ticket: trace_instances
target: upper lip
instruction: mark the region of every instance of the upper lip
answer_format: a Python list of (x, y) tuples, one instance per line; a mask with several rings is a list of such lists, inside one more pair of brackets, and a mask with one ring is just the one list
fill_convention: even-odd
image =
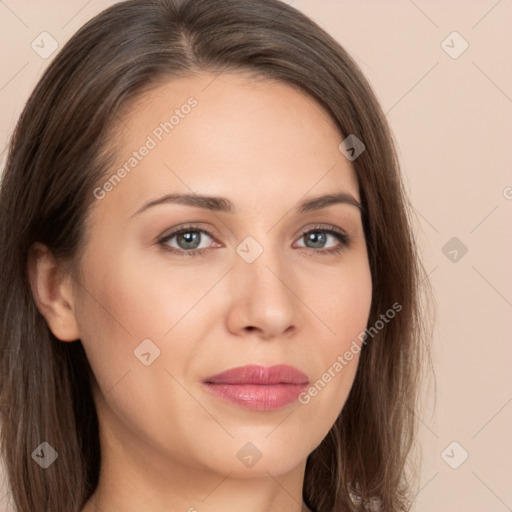
[(203, 382), (211, 384), (258, 384), (262, 385), (283, 384), (308, 384), (309, 380), (307, 375), (292, 366), (281, 364), (280, 365), (268, 366), (252, 365), (232, 368), (215, 375), (206, 378)]

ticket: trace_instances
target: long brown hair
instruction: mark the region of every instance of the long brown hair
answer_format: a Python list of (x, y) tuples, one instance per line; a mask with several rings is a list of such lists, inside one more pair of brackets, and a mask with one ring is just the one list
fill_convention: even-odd
[[(307, 460), (303, 494), (306, 504), (318, 512), (359, 511), (365, 510), (396, 511), (409, 510), (410, 487), (404, 471), (414, 436), (418, 386), (422, 357), (428, 354), (420, 303), (420, 282), (425, 279), (410, 225), (411, 210), (404, 189), (392, 136), (372, 89), (355, 62), (335, 40), (299, 11), (277, 0), (131, 0), (111, 6), (86, 24), (71, 38), (45, 72), (25, 106), (11, 140), (0, 193), (0, 398), (1, 450), (14, 503), (18, 512), (78, 512), (97, 487), (101, 459), (96, 411), (91, 392), (91, 369), (80, 341), (65, 344), (53, 336), (32, 297), (27, 271), (29, 247), (36, 241), (45, 244), (63, 263), (77, 258), (84, 243), (85, 226), (95, 187), (108, 172), (112, 148), (109, 144), (109, 130), (122, 107), (159, 83), (197, 71), (246, 71), (302, 89), (326, 109), (339, 129), (341, 141), (350, 134), (364, 142), (365, 150), (352, 162), (359, 184), (373, 288), (373, 294), (368, 326), (374, 326), (393, 303), (402, 309), (362, 346), (357, 374), (347, 402), (328, 435)], [(44, 441), (58, 448), (58, 461), (43, 471), (32, 459), (32, 452)]]

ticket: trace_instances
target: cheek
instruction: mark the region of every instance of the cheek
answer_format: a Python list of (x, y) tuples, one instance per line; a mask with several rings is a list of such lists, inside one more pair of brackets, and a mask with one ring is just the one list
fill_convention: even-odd
[(85, 258), (82, 273), (83, 281), (79, 291), (80, 300), (77, 315), (81, 338), (86, 353), (101, 388), (105, 392), (112, 388), (126, 372), (131, 371), (142, 364), (135, 358), (134, 350), (146, 339), (156, 339), (159, 332), (165, 329), (166, 315), (159, 309), (163, 303), (158, 296), (152, 280), (148, 280), (143, 271), (138, 271), (139, 267), (134, 259), (130, 260), (130, 254), (105, 250), (106, 245), (100, 246), (91, 246)]
[[(217, 303), (204, 295), (220, 279), (216, 272), (207, 271), (191, 273), (190, 267), (147, 264), (140, 254), (125, 248), (122, 252), (105, 251), (104, 246), (97, 244), (84, 259), (83, 282), (79, 290), (79, 304), (77, 316), (82, 342), (98, 382), (103, 390), (108, 390), (128, 371), (132, 372), (131, 377), (141, 369), (164, 367), (174, 372), (176, 366), (186, 368), (200, 340), (204, 337), (200, 327), (210, 324), (216, 315), (211, 313)], [(149, 350), (153, 363), (146, 367), (139, 358)], [(142, 384), (148, 376), (147, 372), (140, 375)], [(168, 351), (172, 344), (172, 358)]]
[(299, 403), (322, 417), (324, 425), (331, 425), (341, 411), (351, 389), (356, 373), (370, 311), (372, 298), (372, 284), (369, 266), (362, 259), (360, 264), (353, 265), (350, 272), (338, 273), (329, 280), (324, 280), (325, 287), (323, 293), (318, 292), (315, 296), (310, 294), (311, 304), (316, 304), (321, 322), (316, 321), (317, 331), (322, 333), (308, 349), (314, 363), (314, 373), (310, 386), (299, 398)]
[(313, 289), (309, 284), (309, 293), (304, 295), (307, 299), (313, 314), (317, 317), (315, 321), (322, 340), (322, 352), (331, 359), (351, 343), (352, 339), (357, 337), (366, 327), (370, 311), (372, 299), (372, 287), (371, 274), (367, 259), (361, 256), (353, 258), (337, 269), (332, 269), (320, 275), (317, 271)]
[[(174, 268), (154, 265), (145, 261), (136, 251), (125, 250), (118, 253), (101, 254), (100, 250), (91, 249), (91, 253), (97, 256), (90, 258), (84, 270), (85, 278), (83, 300), (82, 325), (87, 333), (90, 329), (96, 332), (104, 333), (114, 340), (123, 338), (130, 342), (147, 338), (161, 339), (191, 310), (205, 292), (211, 285), (208, 280), (198, 279), (196, 274), (191, 274), (190, 268), (182, 267)], [(213, 285), (215, 276), (210, 276)]]

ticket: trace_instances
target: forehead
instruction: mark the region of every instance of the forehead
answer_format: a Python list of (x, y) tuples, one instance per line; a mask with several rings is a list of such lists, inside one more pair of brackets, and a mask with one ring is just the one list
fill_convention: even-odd
[(333, 121), (323, 107), (307, 94), (287, 84), (260, 78), (256, 80), (246, 74), (222, 73), (218, 75), (202, 73), (168, 81), (145, 93), (121, 111), (115, 129), (116, 153), (115, 163), (108, 173), (121, 175), (102, 202), (133, 211), (142, 202), (155, 195), (174, 192), (192, 192), (230, 197), (235, 204), (265, 206), (293, 204), (310, 191), (314, 195), (340, 189), (359, 199), (357, 179), (351, 164), (338, 149), (342, 138)]

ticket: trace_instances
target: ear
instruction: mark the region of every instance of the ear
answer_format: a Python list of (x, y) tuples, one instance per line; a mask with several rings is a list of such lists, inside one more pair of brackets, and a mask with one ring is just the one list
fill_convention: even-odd
[(74, 297), (71, 278), (57, 262), (46, 246), (40, 243), (34, 243), (30, 249), (28, 259), (28, 273), (33, 296), (37, 307), (46, 320), (48, 326), (54, 335), (62, 341), (74, 341), (80, 338), (78, 326), (75, 316)]

